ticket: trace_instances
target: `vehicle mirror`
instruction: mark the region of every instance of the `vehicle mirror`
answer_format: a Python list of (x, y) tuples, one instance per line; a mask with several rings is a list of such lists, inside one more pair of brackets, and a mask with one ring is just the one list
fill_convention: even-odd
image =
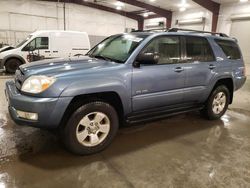
[(158, 53), (146, 52), (145, 53), (141, 53), (137, 56), (136, 61), (137, 62), (140, 64), (157, 64), (159, 60), (159, 56)]

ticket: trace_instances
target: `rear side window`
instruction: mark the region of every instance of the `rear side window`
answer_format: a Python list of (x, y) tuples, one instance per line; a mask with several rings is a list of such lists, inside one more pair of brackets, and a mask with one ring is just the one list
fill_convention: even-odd
[(236, 60), (241, 59), (241, 54), (237, 44), (235, 42), (231, 41), (222, 40), (216, 39), (215, 41), (220, 47), (227, 57), (229, 59)]
[(213, 61), (215, 60), (213, 52), (210, 45), (207, 40), (207, 39), (200, 37), (194, 37), (190, 36), (192, 37), (186, 37), (186, 47), (187, 59), (190, 61), (195, 61), (206, 62)]

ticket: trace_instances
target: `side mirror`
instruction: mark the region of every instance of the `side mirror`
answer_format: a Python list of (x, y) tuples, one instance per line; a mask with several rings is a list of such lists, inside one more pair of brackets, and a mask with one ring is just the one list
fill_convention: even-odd
[(150, 65), (157, 64), (159, 60), (159, 56), (158, 53), (144, 52), (146, 53), (140, 53), (137, 57), (135, 63), (134, 62), (135, 67), (139, 67), (141, 63), (142, 64), (145, 64)]

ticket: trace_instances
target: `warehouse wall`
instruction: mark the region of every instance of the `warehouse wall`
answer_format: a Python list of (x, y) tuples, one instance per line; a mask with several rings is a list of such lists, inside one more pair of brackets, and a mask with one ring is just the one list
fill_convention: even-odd
[(232, 23), (231, 18), (230, 20), (231, 15), (238, 14), (250, 13), (250, 2), (248, 3), (235, 3), (225, 4), (221, 6), (219, 19), (218, 26), (218, 31), (225, 33), (229, 35), (230, 35), (231, 27)]
[[(18, 41), (20, 41), (26, 36), (30, 33), (36, 30), (42, 30), (63, 29), (63, 3), (44, 2), (32, 0), (0, 0), (0, 42), (11, 44), (15, 45)], [(99, 10), (73, 4), (66, 4), (66, 29), (69, 30), (86, 31), (90, 36), (91, 41), (93, 45), (107, 36), (118, 33), (124, 32), (126, 28), (133, 28), (137, 29), (137, 21), (126, 18), (122, 16), (104, 11)]]

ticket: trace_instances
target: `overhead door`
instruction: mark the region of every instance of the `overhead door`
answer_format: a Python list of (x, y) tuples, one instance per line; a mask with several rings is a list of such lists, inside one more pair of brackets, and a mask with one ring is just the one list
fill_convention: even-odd
[(249, 36), (250, 26), (250, 20), (236, 20), (232, 22), (231, 31), (231, 36), (236, 38), (238, 41), (240, 47), (243, 54), (244, 59), (247, 65), (247, 72), (249, 76), (250, 74), (250, 40)]

